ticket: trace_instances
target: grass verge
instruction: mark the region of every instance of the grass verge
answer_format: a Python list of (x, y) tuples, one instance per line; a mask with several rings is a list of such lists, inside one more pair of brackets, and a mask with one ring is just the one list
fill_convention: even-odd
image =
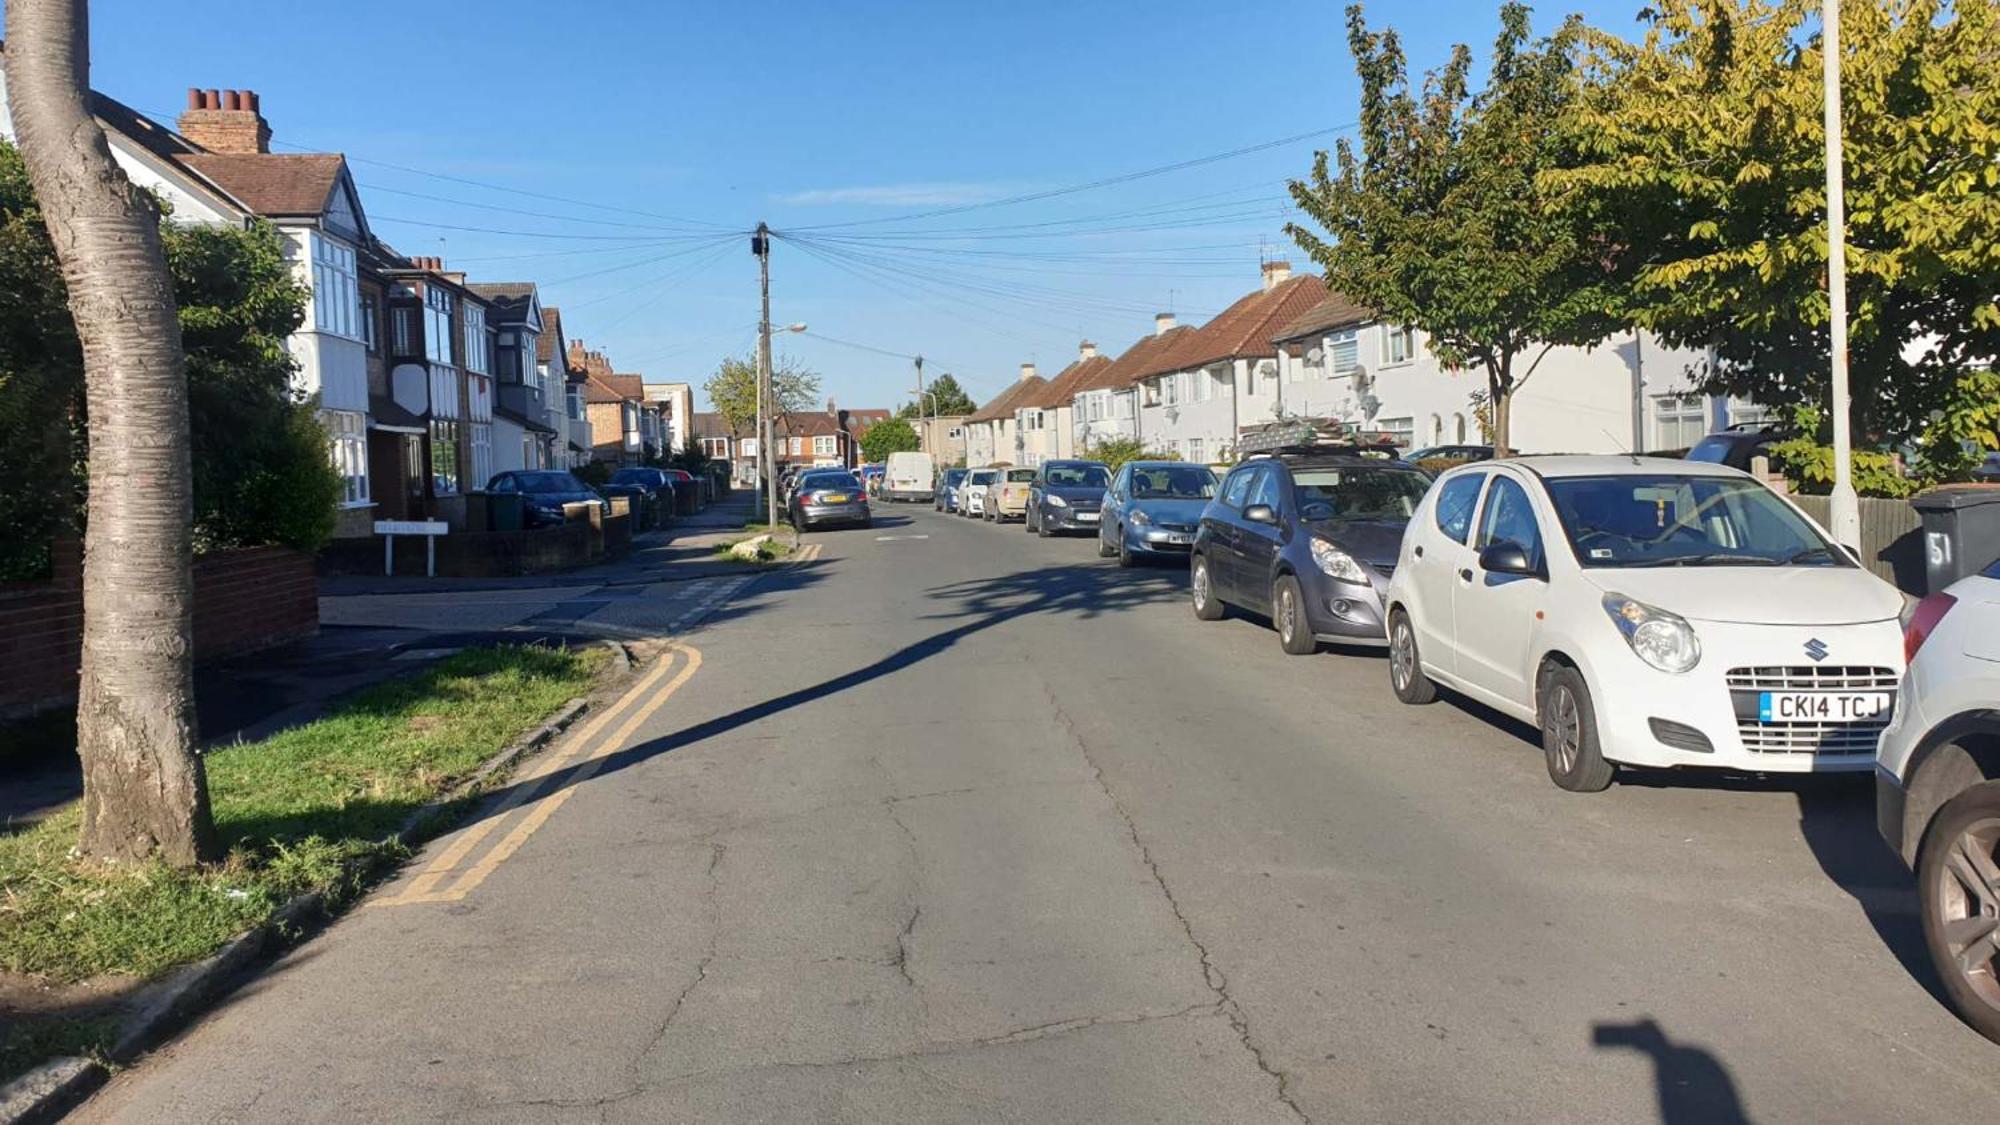
[(178, 872), (158, 864), (118, 870), (70, 857), (81, 815), (74, 807), (0, 840), (0, 972), (64, 984), (110, 975), (144, 978), (208, 955), (232, 937), (264, 921), (291, 896), (318, 890), (335, 906), (357, 893), (373, 861), (394, 857), (400, 848), (390, 838), (409, 816), (571, 698), (585, 693), (608, 656), (603, 650), (504, 647), (466, 650), (411, 677), (366, 689), (324, 718), (265, 739), (212, 751), (205, 758), (216, 828), (229, 850), (226, 860), (202, 869)]
[(718, 545), (714, 550), (717, 558), (760, 563), (769, 563), (783, 560), (792, 553), (793, 546), (789, 539), (777, 537), (770, 538), (759, 544), (754, 558), (740, 559), (733, 552), (737, 545), (756, 536), (747, 535)]

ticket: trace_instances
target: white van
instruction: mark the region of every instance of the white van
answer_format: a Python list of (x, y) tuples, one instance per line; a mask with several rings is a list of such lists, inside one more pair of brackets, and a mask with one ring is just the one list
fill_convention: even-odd
[(934, 495), (935, 469), (931, 455), (921, 452), (899, 452), (888, 455), (881, 495), (888, 501), (930, 502)]

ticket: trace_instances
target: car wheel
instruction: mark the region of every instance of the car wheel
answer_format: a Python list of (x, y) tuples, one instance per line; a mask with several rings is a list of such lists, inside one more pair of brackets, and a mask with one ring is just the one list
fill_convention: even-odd
[(1307, 655), (1316, 652), (1318, 646), (1307, 619), (1303, 596), (1295, 576), (1288, 574), (1280, 576), (1274, 584), (1272, 594), (1273, 618), (1284, 653), (1294, 655)]
[(1610, 785), (1617, 768), (1602, 757), (1595, 717), (1589, 692), (1579, 671), (1565, 665), (1553, 665), (1545, 671), (1539, 710), (1547, 769), (1556, 786), (1572, 792), (1600, 792)]
[(1125, 536), (1121, 530), (1116, 551), (1121, 568), (1130, 568), (1136, 566), (1139, 559), (1133, 553)]
[(1437, 687), (1423, 671), (1413, 626), (1407, 613), (1399, 609), (1393, 614), (1390, 626), (1390, 669), (1393, 692), (1402, 703), (1413, 705), (1422, 705), (1434, 702), (1437, 696)]
[(1112, 546), (1105, 538), (1105, 531), (1115, 532), (1122, 542), (1123, 534), (1122, 528), (1115, 528), (1108, 524), (1100, 528), (1100, 532), (1097, 538), (1098, 546), (1097, 553), (1100, 558), (1110, 557), (1120, 553), (1118, 548)]
[(2000, 781), (1989, 781), (1969, 788), (1945, 804), (1929, 823), (1920, 846), (1917, 879), (1923, 935), (1932, 960), (1952, 1005), (1966, 1022), (1986, 1037), (2000, 1043), (2000, 856)]
[[(1191, 566), (1191, 602), (1195, 616), (1200, 620), (1213, 621), (1221, 619), (1224, 615), (1224, 605), (1215, 595), (1208, 563), (1205, 557), (1196, 555)], [(1129, 550), (1121, 544), (1121, 564), (1129, 555)]]
[(1038, 512), (1035, 525), (1035, 531), (1038, 537), (1045, 539), (1050, 537), (1051, 533), (1046, 524), (1046, 514)]

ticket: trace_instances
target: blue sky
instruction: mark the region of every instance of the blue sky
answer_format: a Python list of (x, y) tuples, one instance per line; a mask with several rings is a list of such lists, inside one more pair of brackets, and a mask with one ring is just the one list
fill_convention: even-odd
[[(131, 105), (171, 119), (191, 86), (257, 89), (279, 151), (342, 151), (350, 157), (375, 229), (404, 253), (440, 254), (478, 280), (535, 280), (564, 311), (569, 332), (609, 352), (618, 369), (701, 383), (722, 356), (748, 350), (756, 321), (756, 266), (742, 232), (764, 219), (783, 235), (773, 254), (773, 320), (807, 322), (814, 336), (783, 338), (780, 349), (822, 372), (826, 392), (848, 406), (886, 406), (910, 397), (911, 364), (832, 340), (926, 357), (926, 376), (951, 371), (979, 399), (1000, 391), (1026, 360), (1053, 375), (1086, 337), (1114, 353), (1148, 330), (1155, 310), (1197, 322), (1256, 285), (1261, 253), (1309, 266), (1284, 237), (1284, 178), (1304, 173), (1328, 134), (1175, 172), (1046, 199), (912, 220), (908, 215), (1062, 188), (1340, 126), (1354, 119), (1356, 88), (1337, 4), (1280, 0), (1262, 3), (736, 3), (416, 4), (353, 0), (335, 6), (215, 0), (96, 0), (93, 6), (94, 84)], [(1369, 6), (1371, 21), (1397, 27), (1416, 66), (1432, 66), (1461, 38), (1483, 53), (1496, 25), (1493, 0), (1405, 0)], [(1608, 29), (1631, 29), (1637, 0), (1538, 11), (1538, 27), (1573, 9)]]

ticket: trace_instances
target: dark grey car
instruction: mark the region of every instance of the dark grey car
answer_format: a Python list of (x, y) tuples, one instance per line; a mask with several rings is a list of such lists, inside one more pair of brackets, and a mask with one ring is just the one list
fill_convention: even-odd
[(1101, 502), (1110, 483), (1109, 468), (1102, 462), (1083, 460), (1054, 460), (1043, 462), (1032, 481), (1024, 521), (1024, 528), (1045, 538), (1054, 533), (1079, 530), (1095, 530), (1099, 527)]
[(1310, 654), (1321, 640), (1353, 644), (1386, 645), (1382, 596), (1393, 571), (1408, 520), (1429, 487), (1429, 477), (1412, 465), (1367, 452), (1308, 451), (1254, 456), (1230, 472), (1217, 495), (1205, 508), (1193, 548), (1191, 584), (1195, 615), (1209, 621), (1221, 617), (1225, 603), (1270, 615), (1286, 653)]
[(853, 474), (844, 470), (822, 470), (802, 473), (796, 482), (787, 506), (788, 517), (794, 528), (802, 532), (813, 528), (837, 523), (872, 527), (872, 518), (865, 489)]

